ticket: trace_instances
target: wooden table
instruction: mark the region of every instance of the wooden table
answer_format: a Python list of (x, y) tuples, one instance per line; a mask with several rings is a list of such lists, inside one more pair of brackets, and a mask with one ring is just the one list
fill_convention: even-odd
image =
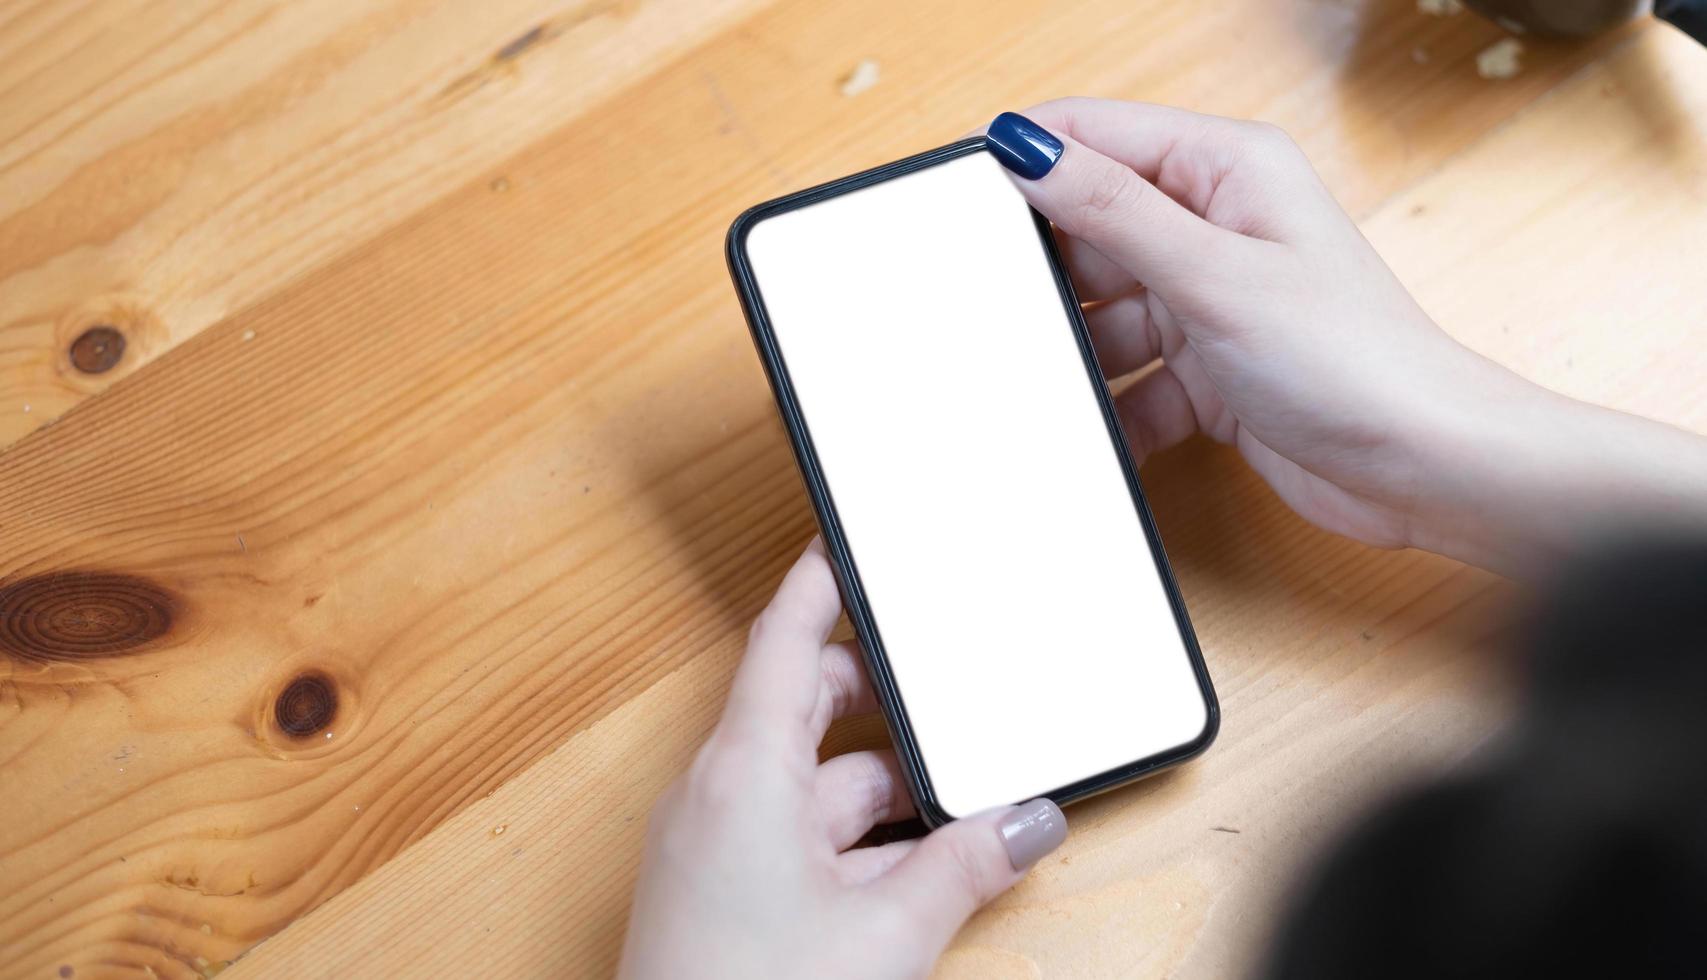
[[(1516, 79), (1483, 81), (1473, 61), (1502, 31), (1470, 16), (1425, 17), (1407, 0), (780, 2), (776, 0), (335, 0), (144, 3), (14, 0), (0, 7), (0, 883), (0, 973), (15, 976), (249, 975), (605, 974), (615, 962), (648, 807), (714, 720), (747, 623), (811, 532), (811, 520), (721, 263), (722, 230), (745, 204), (951, 140), (999, 111), (1066, 92), (1140, 98), (1274, 121), (1290, 129), (1425, 306), (1466, 342), (1556, 388), (1698, 428), (1707, 427), (1707, 294), (1698, 275), (1707, 187), (1707, 53), (1655, 25), (1576, 45), (1531, 43)], [(1190, 443), (1144, 471), (1225, 708), (1220, 743), (1184, 770), (1073, 808), (1070, 843), (970, 925), (941, 967), (944, 976), (1236, 976), (1251, 965), (1291, 877), (1372, 795), (1461, 758), (1505, 711), (1500, 616), (1510, 592), (1491, 577), (1421, 553), (1380, 553), (1320, 533), (1295, 518), (1225, 449)], [(863, 93), (842, 83), (866, 59), (879, 79)], [(869, 723), (837, 732), (838, 746), (872, 739)]]

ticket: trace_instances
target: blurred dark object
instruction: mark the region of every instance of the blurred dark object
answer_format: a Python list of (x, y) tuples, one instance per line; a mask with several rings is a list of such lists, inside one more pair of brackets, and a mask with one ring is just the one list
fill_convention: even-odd
[(1542, 605), (1531, 630), (1528, 697), (1515, 727), (1460, 776), (1412, 792), (1389, 805), (1341, 845), (1289, 911), (1267, 974), (1270, 978), (1598, 976), (1702, 976), (1701, 925), (1707, 921), (1707, 540), (1629, 544), (1566, 576)]
[[(1466, 5), (1505, 26), (1540, 35), (1577, 37), (1593, 35), (1612, 28), (1642, 13), (1648, 6), (1647, 0), (1465, 0)], [(1703, 43), (1707, 43), (1707, 0), (1654, 0), (1653, 15), (1672, 24)]]

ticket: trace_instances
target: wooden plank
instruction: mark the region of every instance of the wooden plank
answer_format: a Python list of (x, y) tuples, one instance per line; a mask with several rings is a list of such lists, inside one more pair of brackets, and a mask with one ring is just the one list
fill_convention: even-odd
[[(645, 748), (601, 741), (578, 776), (576, 799), (639, 801), (697, 741), (749, 618), (811, 527), (721, 267), (720, 233), (738, 208), (767, 195), (950, 139), (999, 110), (1067, 90), (1138, 96), (1274, 118), (1296, 130), (1348, 199), (1367, 207), (1461, 148), (1574, 69), (1593, 49), (1540, 51), (1528, 74), (1497, 88), (1476, 81), (1466, 61), (1492, 32), (1474, 20), (1423, 21), (1399, 5), (1351, 18), (1316, 5), (1250, 2), (1224, 13), (1183, 15), (1175, 4), (1090, 0), (1078, 6), (964, 1), (918, 9), (894, 1), (845, 9), (791, 3), (746, 18), (679, 60), (660, 65), (512, 158), (197, 336), (0, 458), (0, 573), (10, 610), (31, 612), (39, 627), (10, 635), (0, 669), (0, 768), (17, 812), (0, 826), (0, 958), (19, 971), (186, 973), (224, 963), (354, 882), (446, 819), (675, 672), (693, 695), (685, 704), (662, 688), (644, 727), (605, 728), (603, 738), (656, 742), (671, 762), (639, 774), (609, 768)], [(1265, 663), (1277, 629), (1300, 658), (1316, 658), (1321, 635), (1392, 621), (1395, 637), (1431, 645), (1453, 637), (1422, 626), (1481, 594), (1477, 578), (1419, 556), (1377, 556), (1299, 527), (1223, 455), (1199, 451), (1157, 493), (1223, 687), (1278, 688), (1273, 727), (1314, 695)], [(606, 864), (591, 866), (589, 955), (606, 960), (632, 849), (613, 837)], [(1371, 711), (1345, 721), (1359, 735), (1401, 722), (1411, 708), (1361, 693)], [(885, 66), (877, 88), (847, 99), (837, 79), (867, 56)], [(1350, 125), (1335, 105), (1381, 106), (1408, 125)], [(1249, 808), (1271, 786), (1247, 773), (1225, 782)], [(1473, 712), (1451, 701), (1425, 723), (1456, 733)], [(1441, 53), (1426, 66), (1410, 60), (1414, 35)], [(1111, 819), (1155, 787), (1099, 804)], [(1217, 750), (1261, 771), (1260, 751)]]
[[(704, 37), (759, 0), (481, 0), (412, 0), (145, 4), (113, 1), (71, 11), (57, 0), (16, 5), (0, 37), (0, 447), (10, 443), (148, 363), (188, 337), (453, 189)], [(100, 325), (123, 336), (82, 361), (73, 356), (73, 343)]]
[[(968, 927), (938, 972), (945, 976), (1247, 976), (1294, 868), (1390, 779), (1444, 764), (1491, 729), (1500, 711), (1499, 619), (1506, 590), (1487, 577), (1420, 554), (1376, 554), (1299, 527), (1224, 451), (1194, 443), (1146, 469), (1216, 674), (1227, 719), (1217, 747), (1187, 769), (1073, 808), (1069, 844)], [(1707, 342), (1693, 326), (1707, 316), (1707, 297), (1687, 287), (1707, 183), (1707, 151), (1694, 137), (1707, 122), (1707, 69), (1690, 43), (1657, 29), (1371, 217), (1364, 225), (1434, 312), (1471, 343), (1555, 387), (1707, 429)], [(738, 649), (732, 638), (636, 698), (237, 964), (240, 977), (471, 968), (503, 975), (604, 974), (614, 965), (647, 805), (716, 717), (720, 681)], [(1512, 160), (1547, 160), (1515, 177)]]
[[(1220, 480), (1230, 487), (1215, 502), (1259, 527), (1258, 552), (1276, 535), (1311, 548), (1280, 558), (1230, 549), (1190, 562), (1189, 587), (1202, 594), (1218, 576), (1271, 580), (1242, 602), (1210, 602), (1219, 689), (1230, 707), (1220, 744), (1197, 765), (1073, 807), (1073, 840), (1017, 890), (980, 915), (942, 965), (945, 974), (978, 977), (1185, 975), (1222, 976), (1242, 962), (1300, 848), (1314, 847), (1388, 775), (1426, 770), (1450, 760), (1487, 727), (1485, 692), (1492, 589), (1486, 578), (1420, 555), (1378, 556), (1292, 525), (1225, 455), (1194, 444), (1160, 468), (1177, 510), (1191, 480)], [(477, 970), (495, 975), (608, 975), (616, 963), (649, 803), (702, 739), (721, 707), (721, 685), (738, 651), (733, 637), (618, 709), (358, 883), (232, 965), (233, 975), (275, 976)], [(1286, 639), (1270, 639), (1283, 621)]]
[[(721, 0), (717, 3), (515, 0), (476, 4), (401, 0), (373, 3), (174, 4), (166, 9), (112, 1), (67, 14), (64, 5), (40, 0), (20, 6), (0, 42), (0, 395), (0, 446), (10, 443), (129, 374), (217, 319), (248, 305), (567, 120), (758, 0)], [(1168, 16), (1173, 49), (1145, 45), (1155, 57), (1102, 64), (1093, 91), (1157, 91), (1211, 110), (1276, 116), (1296, 126), (1330, 125), (1374, 132), (1345, 163), (1398, 187), (1429, 155), (1411, 160), (1403, 137), (1426, 104), (1409, 98), (1418, 77), (1474, 87), (1467, 60), (1494, 30), (1468, 18), (1436, 23), (1411, 17), (1371, 18), (1348, 6), (1318, 4), (1259, 12), (1234, 4), (1221, 15)], [(1315, 57), (1314, 44), (1378, 82), (1347, 100), (1333, 78), (1294, 59)], [(1523, 83), (1471, 103), (1467, 129), (1482, 127), (1536, 90)], [(1038, 24), (1038, 43), (1083, 46), (1081, 23), (1067, 15)], [(1261, 73), (1226, 86), (1227, 60), (1197, 53), (1229, 44), (1249, 50), (1240, 68)], [(1131, 4), (1114, 18), (1130, 32), (1158, 12)], [(105, 339), (77, 364), (71, 346), (99, 326)]]

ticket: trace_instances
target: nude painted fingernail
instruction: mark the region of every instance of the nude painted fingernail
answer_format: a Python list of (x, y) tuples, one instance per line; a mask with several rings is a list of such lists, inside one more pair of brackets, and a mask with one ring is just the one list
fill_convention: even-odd
[(1012, 866), (1017, 871), (1025, 870), (1061, 845), (1066, 838), (1067, 826), (1064, 815), (1057, 805), (1048, 799), (1038, 799), (1021, 805), (1000, 824), (1000, 833)]

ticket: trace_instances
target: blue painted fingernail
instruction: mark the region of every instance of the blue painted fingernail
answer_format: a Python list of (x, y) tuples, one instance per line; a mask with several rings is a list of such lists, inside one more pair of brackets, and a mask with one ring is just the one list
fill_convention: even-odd
[(1003, 112), (988, 127), (986, 140), (989, 150), (1007, 168), (1025, 179), (1036, 180), (1046, 175), (1061, 157), (1064, 147), (1061, 141), (1038, 124), (1016, 113)]

